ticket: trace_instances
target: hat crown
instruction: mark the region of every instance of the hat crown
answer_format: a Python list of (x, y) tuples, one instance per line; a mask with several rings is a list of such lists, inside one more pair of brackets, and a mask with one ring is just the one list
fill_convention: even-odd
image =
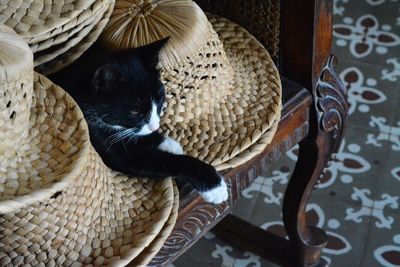
[(169, 37), (170, 39), (161, 52), (160, 57), (160, 68), (166, 68), (178, 64), (192, 56), (204, 46), (209, 36), (209, 23), (205, 15), (198, 5), (192, 1), (184, 0), (123, 0), (116, 2), (114, 11), (102, 35), (102, 42), (108, 49), (117, 50), (140, 47)]
[(4, 25), (0, 25), (0, 141), (0, 162), (11, 157), (15, 156), (15, 152), (23, 140), (27, 135), (29, 127), (29, 119), (33, 90), (33, 56), (31, 50), (24, 40), (20, 37), (10, 28)]
[(157, 7), (157, 4), (152, 2), (153, 1), (145, 0), (134, 1), (137, 3), (132, 3), (127, 12), (130, 16), (134, 18), (138, 16), (145, 16), (150, 15), (153, 10)]

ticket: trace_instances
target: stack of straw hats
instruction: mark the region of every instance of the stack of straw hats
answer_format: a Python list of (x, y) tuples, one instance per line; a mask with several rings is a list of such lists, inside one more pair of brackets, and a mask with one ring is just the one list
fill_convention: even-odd
[(160, 56), (161, 79), (166, 88), (167, 100), (163, 112), (161, 127), (164, 133), (181, 143), (186, 153), (212, 164), (219, 170), (236, 167), (260, 153), (272, 140), (280, 118), (281, 102), (281, 88), (279, 74), (266, 49), (250, 34), (238, 25), (215, 15), (207, 15), (191, 0), (117, 0), (113, 11), (114, 0), (79, 0), (57, 1), (29, 0), (9, 0), (0, 4), (0, 22), (12, 27), (0, 26), (0, 266), (16, 265), (39, 266), (124, 265), (131, 261), (133, 266), (145, 266), (157, 252), (171, 231), (177, 218), (178, 190), (170, 178), (157, 182), (142, 178), (130, 178), (112, 171), (105, 166), (89, 142), (88, 128), (79, 107), (62, 89), (34, 71), (33, 50), (37, 69), (46, 73), (58, 70), (72, 62), (95, 41), (102, 31), (101, 44), (111, 50), (120, 50), (145, 45), (164, 38), (171, 37)]
[(112, 171), (105, 166), (89, 142), (88, 128), (81, 111), (71, 97), (45, 77), (33, 71), (33, 55), (27, 43), (11, 29), (1, 24), (0, 29), (0, 203), (0, 266), (71, 266), (94, 265), (99, 266), (124, 265), (131, 261), (137, 266), (146, 265), (157, 252), (173, 228), (177, 216), (178, 200), (178, 191), (172, 180), (153, 181), (143, 178), (130, 178)]
[(262, 151), (271, 142), (280, 118), (281, 104), (281, 85), (278, 71), (266, 49), (249, 33), (237, 24), (215, 15), (206, 16), (195, 2), (188, 0), (118, 0), (110, 19), (99, 40), (108, 50), (121, 50), (145, 45), (164, 38), (171, 37), (161, 52), (159, 66), (161, 70), (161, 78), (166, 88), (167, 102), (162, 118), (161, 128), (169, 136), (176, 139), (182, 146), (186, 153), (212, 164), (219, 170), (235, 167), (247, 161)]
[(32, 0), (2, 0), (0, 3), (0, 23), (10, 27), (28, 43), (34, 53), (34, 63), (36, 70), (44, 74), (48, 74), (54, 72), (71, 63), (75, 60), (94, 43), (104, 28), (113, 9), (115, 0), (78, 0), (56, 1)]

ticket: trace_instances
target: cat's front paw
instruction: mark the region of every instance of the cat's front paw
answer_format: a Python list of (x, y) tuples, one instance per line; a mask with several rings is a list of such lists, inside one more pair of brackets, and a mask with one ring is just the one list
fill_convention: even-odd
[(158, 147), (158, 149), (174, 154), (180, 155), (184, 154), (181, 146), (178, 142), (171, 138), (167, 137), (165, 137), (165, 139)]
[(200, 193), (205, 201), (208, 202), (216, 204), (219, 204), (228, 199), (228, 189), (226, 184), (223, 178), (221, 176), (221, 180), (220, 184), (215, 187), (211, 189)]

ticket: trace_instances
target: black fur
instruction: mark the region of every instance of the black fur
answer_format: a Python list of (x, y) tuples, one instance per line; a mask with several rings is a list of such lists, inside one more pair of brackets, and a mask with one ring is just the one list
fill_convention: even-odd
[[(82, 109), (89, 126), (91, 142), (107, 166), (128, 175), (158, 179), (168, 177), (173, 177), (191, 183), (193, 187), (202, 192), (210, 190), (220, 185), (221, 179), (214, 167), (195, 158), (185, 155), (177, 155), (159, 150), (158, 146), (166, 139), (158, 131), (142, 136), (135, 135), (149, 120), (152, 100), (156, 103), (159, 115), (165, 99), (165, 90), (159, 79), (159, 72), (156, 68), (158, 61), (158, 54), (166, 40), (162, 40), (151, 45), (122, 52), (106, 54), (98, 49), (93, 49), (89, 52), (84, 54), (77, 62), (50, 78), (72, 95)], [(120, 140), (113, 139), (121, 130), (111, 128), (106, 125), (118, 125), (132, 130), (131, 134)]]

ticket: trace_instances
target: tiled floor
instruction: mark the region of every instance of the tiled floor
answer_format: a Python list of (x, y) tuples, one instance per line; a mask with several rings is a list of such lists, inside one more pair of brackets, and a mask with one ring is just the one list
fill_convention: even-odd
[[(346, 267), (400, 266), (400, 67), (400, 0), (335, 0), (334, 15), (334, 52), (340, 60), (338, 70), (349, 91), (350, 115), (350, 126), (336, 159), (331, 164), (318, 190), (315, 191), (308, 206), (308, 215), (319, 226), (325, 229), (330, 237), (328, 246), (324, 251), (324, 256), (331, 266)], [(266, 229), (282, 232), (281, 209), (283, 194), (296, 158), (296, 148), (293, 148), (275, 167), (268, 177), (260, 177), (245, 191), (235, 210), (236, 214)], [(276, 266), (255, 255), (235, 249), (210, 233), (173, 264), (177, 267), (216, 266), (236, 267), (249, 266)]]

